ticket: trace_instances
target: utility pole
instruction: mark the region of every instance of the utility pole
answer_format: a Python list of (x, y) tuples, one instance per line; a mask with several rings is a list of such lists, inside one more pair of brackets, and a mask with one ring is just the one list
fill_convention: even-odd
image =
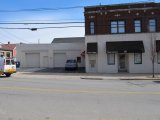
[(38, 39), (38, 44), (40, 44), (40, 39)]

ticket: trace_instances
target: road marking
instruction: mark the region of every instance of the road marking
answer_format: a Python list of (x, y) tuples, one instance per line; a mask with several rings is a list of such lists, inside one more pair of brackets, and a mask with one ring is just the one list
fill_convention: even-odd
[(120, 91), (104, 90), (75, 90), (59, 89), (55, 89), (41, 88), (37, 88), (21, 87), (14, 87), (8, 86), (2, 87), (1, 85), (0, 90), (15, 90), (22, 91), (22, 90), (26, 91), (30, 91), (45, 92), (54, 92), (69, 93), (83, 93), (98, 94), (131, 94), (140, 95), (144, 94), (149, 95), (160, 95), (160, 92), (145, 92), (137, 91), (139, 92), (129, 91)]

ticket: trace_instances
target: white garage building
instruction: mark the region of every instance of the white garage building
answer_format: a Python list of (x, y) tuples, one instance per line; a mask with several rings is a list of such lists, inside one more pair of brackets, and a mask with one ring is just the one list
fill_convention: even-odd
[(52, 42), (51, 44), (21, 44), (17, 45), (17, 60), (21, 62), (21, 67), (30, 67), (55, 68), (63, 68), (65, 67), (65, 63), (67, 59), (78, 59), (78, 67), (85, 67), (85, 63), (84, 56), (81, 54), (84, 52), (85, 48), (85, 38), (83, 37), (75, 37), (73, 38), (55, 38)]

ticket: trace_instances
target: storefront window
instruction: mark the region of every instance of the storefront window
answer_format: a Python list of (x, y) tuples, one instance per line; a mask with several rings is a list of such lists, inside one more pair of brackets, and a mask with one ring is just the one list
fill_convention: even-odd
[(134, 53), (134, 64), (142, 64), (142, 53)]
[(157, 61), (159, 65), (160, 63), (160, 52), (158, 52), (157, 55)]

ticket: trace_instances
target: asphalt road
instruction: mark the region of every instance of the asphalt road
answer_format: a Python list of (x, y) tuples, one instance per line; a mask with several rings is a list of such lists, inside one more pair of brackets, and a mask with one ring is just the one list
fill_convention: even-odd
[(60, 80), (52, 78), (52, 79), (48, 78), (32, 76), (33, 77), (23, 77), (19, 75), (8, 78), (0, 77), (0, 120), (160, 120), (160, 83), (152, 81), (138, 81), (106, 80), (72, 79), (72, 80), (65, 78)]

